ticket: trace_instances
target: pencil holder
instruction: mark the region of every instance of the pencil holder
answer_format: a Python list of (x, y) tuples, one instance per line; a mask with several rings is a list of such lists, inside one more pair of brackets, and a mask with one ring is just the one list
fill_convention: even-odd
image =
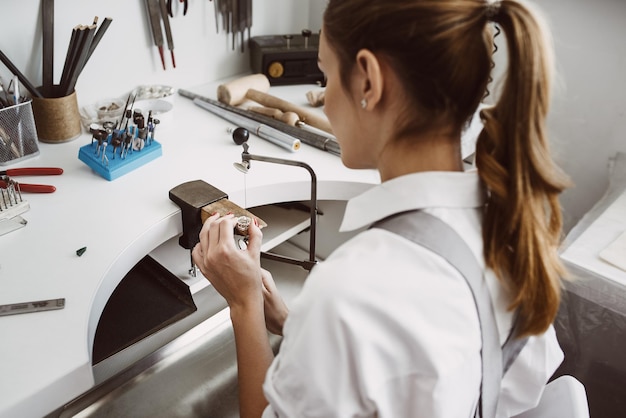
[(50, 143), (60, 143), (70, 141), (80, 136), (81, 132), (80, 114), (79, 114), (76, 91), (67, 96), (50, 98), (34, 98), (32, 103), (34, 115), (38, 136), (40, 141)]
[(37, 132), (32, 111), (31, 102), (25, 102), (20, 104), (0, 109), (0, 165), (7, 165), (39, 154)]

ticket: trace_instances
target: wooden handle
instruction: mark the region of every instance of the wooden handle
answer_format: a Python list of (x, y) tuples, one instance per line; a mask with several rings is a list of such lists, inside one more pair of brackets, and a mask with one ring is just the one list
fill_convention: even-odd
[(253, 106), (248, 108), (250, 111), (268, 116), (280, 121), (291, 126), (295, 126), (300, 120), (298, 115), (294, 112), (284, 112), (278, 109), (259, 106)]
[(217, 91), (217, 95), (218, 101), (232, 106), (236, 106), (242, 103), (246, 100), (246, 94), (249, 89), (253, 89), (264, 92), (270, 91), (270, 84), (268, 78), (263, 74), (252, 74), (218, 86)]
[(263, 92), (253, 89), (249, 89), (246, 94), (247, 98), (265, 106), (271, 108), (275, 108), (285, 112), (293, 112), (297, 114), (302, 122), (331, 134), (333, 133), (330, 124), (327, 119), (316, 114), (306, 109), (279, 98)]
[(247, 216), (253, 219), (257, 219), (259, 228), (263, 228), (267, 226), (267, 223), (247, 210), (242, 208), (233, 202), (225, 198), (202, 207), (201, 212), (201, 222), (203, 223), (216, 212), (223, 216), (231, 212), (235, 217), (243, 216)]
[(325, 99), (325, 90), (320, 90), (316, 91), (308, 91), (306, 94), (307, 99), (310, 105), (314, 107), (319, 107), (324, 105)]

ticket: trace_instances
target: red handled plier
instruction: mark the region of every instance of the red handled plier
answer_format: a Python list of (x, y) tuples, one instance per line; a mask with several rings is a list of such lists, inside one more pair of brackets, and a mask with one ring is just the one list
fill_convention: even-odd
[[(8, 169), (4, 171), (0, 171), (0, 188), (7, 188), (11, 177), (20, 176), (61, 175), (63, 172), (63, 168), (47, 167), (33, 167), (31, 168), (22, 168)], [(43, 193), (51, 193), (55, 191), (57, 187), (50, 185), (19, 183), (18, 182), (20, 192)]]

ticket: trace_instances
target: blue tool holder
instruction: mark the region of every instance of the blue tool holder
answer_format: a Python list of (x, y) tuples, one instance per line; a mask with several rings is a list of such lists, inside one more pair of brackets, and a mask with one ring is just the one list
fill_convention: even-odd
[(98, 144), (94, 142), (90, 144), (85, 145), (80, 148), (78, 158), (86, 164), (102, 177), (110, 181), (122, 176), (139, 167), (161, 156), (162, 152), (161, 144), (152, 139), (149, 144), (138, 150), (129, 151), (127, 155), (123, 158), (119, 155), (119, 151), (114, 155), (112, 146), (107, 146), (104, 151), (108, 160), (103, 161), (102, 152), (97, 153)]

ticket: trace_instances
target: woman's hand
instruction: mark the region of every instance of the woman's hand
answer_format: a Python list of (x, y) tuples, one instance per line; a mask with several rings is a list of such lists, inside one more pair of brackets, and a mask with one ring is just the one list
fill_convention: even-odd
[(261, 270), (263, 289), (265, 320), (267, 330), (278, 335), (282, 335), (283, 326), (288, 314), (288, 309), (278, 291), (272, 276), (270, 272), (262, 268)]
[(194, 248), (192, 254), (193, 261), (197, 265), (204, 276), (211, 282), (214, 287), (226, 300), (231, 308), (246, 308), (255, 303), (262, 303), (263, 291), (260, 263), (260, 250), (262, 239), (262, 233), (256, 224), (252, 223), (249, 227), (249, 240), (246, 249), (240, 249), (235, 242), (234, 229), (237, 222), (236, 218), (231, 214), (220, 217), (219, 214), (213, 214), (204, 224), (199, 235), (200, 241)]
[(237, 356), (240, 413), (242, 417), (260, 417), (267, 404), (262, 388), (263, 381), (268, 368), (272, 361), (273, 355), (264, 322), (264, 302), (262, 276), (260, 264), (260, 253), (262, 234), (257, 225), (253, 223), (248, 227), (249, 239), (246, 249), (240, 249), (234, 240), (234, 230), (237, 220), (232, 214), (220, 217), (216, 213), (206, 221), (200, 232), (200, 241), (194, 248), (192, 254), (193, 260), (203, 274), (226, 300), (229, 306), (234, 333)]

